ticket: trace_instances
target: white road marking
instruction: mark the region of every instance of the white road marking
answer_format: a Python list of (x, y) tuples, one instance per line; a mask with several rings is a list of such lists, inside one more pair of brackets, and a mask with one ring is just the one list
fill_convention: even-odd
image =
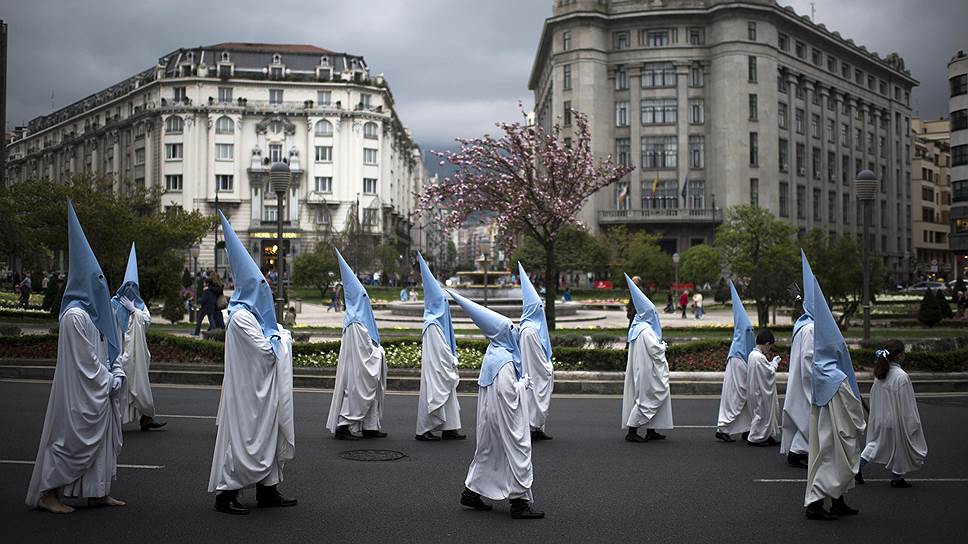
[[(906, 481), (913, 482), (930, 482), (955, 483), (968, 482), (968, 478), (906, 478)], [(758, 483), (806, 483), (807, 479), (754, 479), (753, 482)], [(890, 482), (890, 479), (877, 479), (865, 478), (865, 482)]]
[(156, 414), (156, 417), (168, 418), (191, 419), (201, 419), (212, 420), (216, 419), (216, 416), (206, 415), (187, 415), (165, 414)]
[[(165, 465), (153, 465), (131, 464), (118, 464), (117, 468), (134, 469), (140, 469), (153, 470), (164, 469)], [(27, 465), (34, 465), (35, 461), (0, 459), (0, 464)]]

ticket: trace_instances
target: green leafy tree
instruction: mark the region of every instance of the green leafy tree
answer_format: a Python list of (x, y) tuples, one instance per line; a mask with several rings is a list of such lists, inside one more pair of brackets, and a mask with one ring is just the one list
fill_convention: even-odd
[(679, 269), (680, 280), (692, 282), (698, 286), (707, 284), (714, 285), (718, 279), (722, 279), (722, 275), (719, 252), (715, 247), (705, 244), (699, 244), (691, 247), (682, 254)]
[(320, 242), (315, 247), (313, 251), (303, 253), (295, 257), (293, 264), (293, 283), (298, 286), (318, 289), (321, 299), (325, 300), (330, 286), (339, 276), (338, 262), (335, 256), (332, 243)]
[(725, 278), (720, 277), (714, 296), (714, 299), (716, 302), (723, 303), (731, 299), (731, 294), (727, 283)]
[[(848, 327), (852, 318), (857, 314), (863, 299), (863, 276), (862, 249), (859, 243), (852, 237), (836, 235), (831, 236), (817, 228), (808, 232), (800, 242), (811, 264), (813, 270), (833, 308), (839, 309), (838, 324), (842, 327)], [(883, 277), (881, 259), (871, 258), (871, 278)], [(871, 293), (874, 297), (880, 290), (881, 282), (871, 281)]]
[(918, 321), (929, 327), (932, 327), (941, 321), (943, 317), (941, 309), (936, 296), (933, 291), (929, 289), (924, 293), (917, 316)]
[[(603, 249), (589, 233), (580, 227), (568, 225), (562, 228), (555, 248), (556, 269), (562, 271), (582, 271), (593, 270), (606, 260)], [(511, 257), (511, 264), (512, 270), (517, 271), (517, 262), (521, 262), (528, 271), (542, 271), (545, 266), (545, 250), (538, 242), (527, 236), (517, 247)]]
[(162, 317), (174, 324), (179, 322), (184, 318), (185, 314), (184, 306), (180, 298), (177, 290), (172, 290), (167, 292), (164, 298), (164, 304), (162, 310)]
[(674, 266), (671, 256), (663, 251), (658, 243), (659, 235), (641, 231), (633, 232), (623, 227), (615, 227), (604, 230), (596, 237), (604, 258), (598, 262), (602, 263), (593, 269), (597, 272), (608, 272), (614, 284), (624, 286), (624, 273), (642, 276), (643, 286), (654, 284), (661, 288), (670, 285), (674, 276)]
[(756, 302), (759, 327), (768, 326), (770, 308), (789, 300), (789, 287), (799, 276), (799, 259), (796, 245), (794, 241), (795, 227), (778, 219), (766, 209), (750, 206), (738, 206), (727, 209), (724, 223), (718, 227), (716, 234), (716, 246), (720, 252), (723, 264), (738, 281), (746, 285), (746, 294)]

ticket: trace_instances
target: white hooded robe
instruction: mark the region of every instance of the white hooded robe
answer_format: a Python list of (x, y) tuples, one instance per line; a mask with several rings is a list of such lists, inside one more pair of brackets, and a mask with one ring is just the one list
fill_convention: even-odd
[(821, 407), (811, 405), (809, 428), (809, 446), (808, 471), (804, 506), (825, 498), (837, 499), (855, 486), (854, 477), (859, 468), (860, 456), (865, 444), (864, 436), (866, 425), (861, 401), (855, 397), (849, 383), (845, 379), (840, 385), (838, 391), (826, 405)]
[(429, 326), (424, 330), (422, 340), (421, 371), (416, 430), (418, 436), (430, 431), (441, 430), (457, 430), (461, 428), (460, 409), (457, 394), (457, 389), (460, 379), (457, 367), (458, 359), (451, 351), (450, 345), (445, 339), (440, 327), (434, 324)]
[(867, 461), (885, 465), (893, 474), (902, 475), (921, 469), (928, 452), (912, 384), (908, 374), (893, 362), (886, 377), (882, 380), (875, 380), (871, 390), (867, 440), (867, 444), (862, 454), (862, 458)]
[(145, 309), (136, 308), (129, 316), (127, 331), (123, 331), (122, 342), (122, 348), (125, 358), (124, 370), (126, 375), (126, 379), (122, 388), (122, 394), (120, 398), (124, 399), (123, 414), (123, 424), (139, 420), (141, 416), (154, 417), (155, 411), (149, 379), (150, 355), (148, 348), (146, 336), (147, 327), (151, 324), (150, 313)]
[(535, 327), (528, 327), (522, 328), (519, 339), (523, 372), (531, 377), (533, 381), (533, 389), (526, 392), (530, 419), (530, 429), (535, 430), (544, 430), (550, 405), (554, 384), (553, 367), (546, 355), (539, 331)]
[(747, 403), (751, 417), (749, 441), (754, 442), (762, 442), (779, 435), (779, 426), (780, 410), (776, 387), (776, 375), (777, 363), (767, 359), (765, 355), (755, 348), (749, 356), (749, 381), (747, 391), (748, 398)]
[(748, 404), (748, 362), (738, 357), (730, 357), (727, 362), (722, 389), (717, 426), (717, 431), (729, 434), (747, 433), (750, 429), (751, 416)]
[(344, 332), (338, 358), (338, 363), (333, 395), (326, 425), (328, 430), (334, 434), (338, 426), (348, 425), (351, 432), (358, 433), (362, 430), (380, 430), (381, 426), (387, 374), (387, 366), (383, 348), (374, 344), (364, 326), (354, 322), (347, 326)]
[(649, 429), (673, 429), (672, 407), (669, 383), (669, 370), (665, 355), (667, 347), (665, 342), (660, 342), (651, 327), (645, 327), (630, 345), (625, 380), (622, 413), (622, 427), (645, 427)]
[(50, 490), (59, 489), (62, 497), (102, 497), (110, 494), (112, 483), (116, 477), (117, 459), (122, 446), (120, 395), (111, 395), (112, 377), (125, 378), (120, 356), (111, 371), (105, 365), (108, 355), (107, 344), (88, 314), (82, 309), (74, 307), (66, 310), (60, 319), (56, 367), (37, 455), (26, 496), (26, 504), (35, 508), (43, 494)]
[(807, 453), (809, 448), (808, 440), (812, 393), (812, 375), (814, 352), (814, 323), (808, 323), (802, 327), (794, 337), (791, 347), (790, 365), (783, 408), (781, 445), (780, 454), (795, 453)]
[(233, 312), (225, 333), (225, 365), (221, 400), (216, 421), (218, 429), (208, 488), (209, 492), (241, 489), (259, 484), (270, 486), (282, 482), (284, 463), (294, 458), (295, 445), (292, 388), (292, 337), (288, 331), (279, 326), (279, 354), (274, 353), (269, 338), (265, 337), (257, 318), (245, 308)]

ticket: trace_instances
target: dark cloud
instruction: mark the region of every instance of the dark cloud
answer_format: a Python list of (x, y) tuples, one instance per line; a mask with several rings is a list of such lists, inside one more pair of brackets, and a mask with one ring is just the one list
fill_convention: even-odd
[[(518, 100), (530, 105), (527, 81), (542, 23), (551, 11), (552, 0), (473, 0), (264, 1), (246, 0), (201, 3), (187, 0), (103, 0), (81, 3), (71, 0), (7, 1), (1, 16), (9, 23), (8, 122), (13, 126), (50, 111), (52, 91), (56, 108), (100, 90), (153, 64), (161, 56), (179, 47), (234, 41), (306, 43), (364, 55), (373, 72), (384, 72), (394, 93), (401, 118), (425, 147), (447, 146), (457, 136), (476, 136), (493, 130), (494, 121), (518, 119)], [(955, 51), (968, 45), (957, 41), (966, 35), (959, 27), (968, 19), (968, 3), (963, 0), (816, 0), (817, 20), (881, 54), (898, 51), (923, 85), (915, 94), (915, 108), (923, 116), (936, 117), (947, 112), (945, 66)], [(810, 1), (798, 0), (791, 2), (799, 13), (809, 14)]]

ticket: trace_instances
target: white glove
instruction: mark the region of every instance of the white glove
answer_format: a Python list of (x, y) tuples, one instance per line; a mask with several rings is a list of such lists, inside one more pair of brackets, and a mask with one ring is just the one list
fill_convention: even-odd
[(131, 300), (127, 298), (122, 296), (119, 301), (122, 306), (127, 310), (133, 313), (136, 309), (134, 304)]
[(780, 356), (776, 356), (771, 360), (771, 364), (774, 369), (776, 369), (779, 365), (781, 361), (781, 357)]
[(534, 383), (532, 377), (528, 374), (524, 374), (521, 379), (522, 382), (526, 390), (534, 390)]
[(113, 376), (112, 380), (111, 389), (111, 394), (117, 393), (120, 389), (123, 382), (122, 378), (119, 376)]

